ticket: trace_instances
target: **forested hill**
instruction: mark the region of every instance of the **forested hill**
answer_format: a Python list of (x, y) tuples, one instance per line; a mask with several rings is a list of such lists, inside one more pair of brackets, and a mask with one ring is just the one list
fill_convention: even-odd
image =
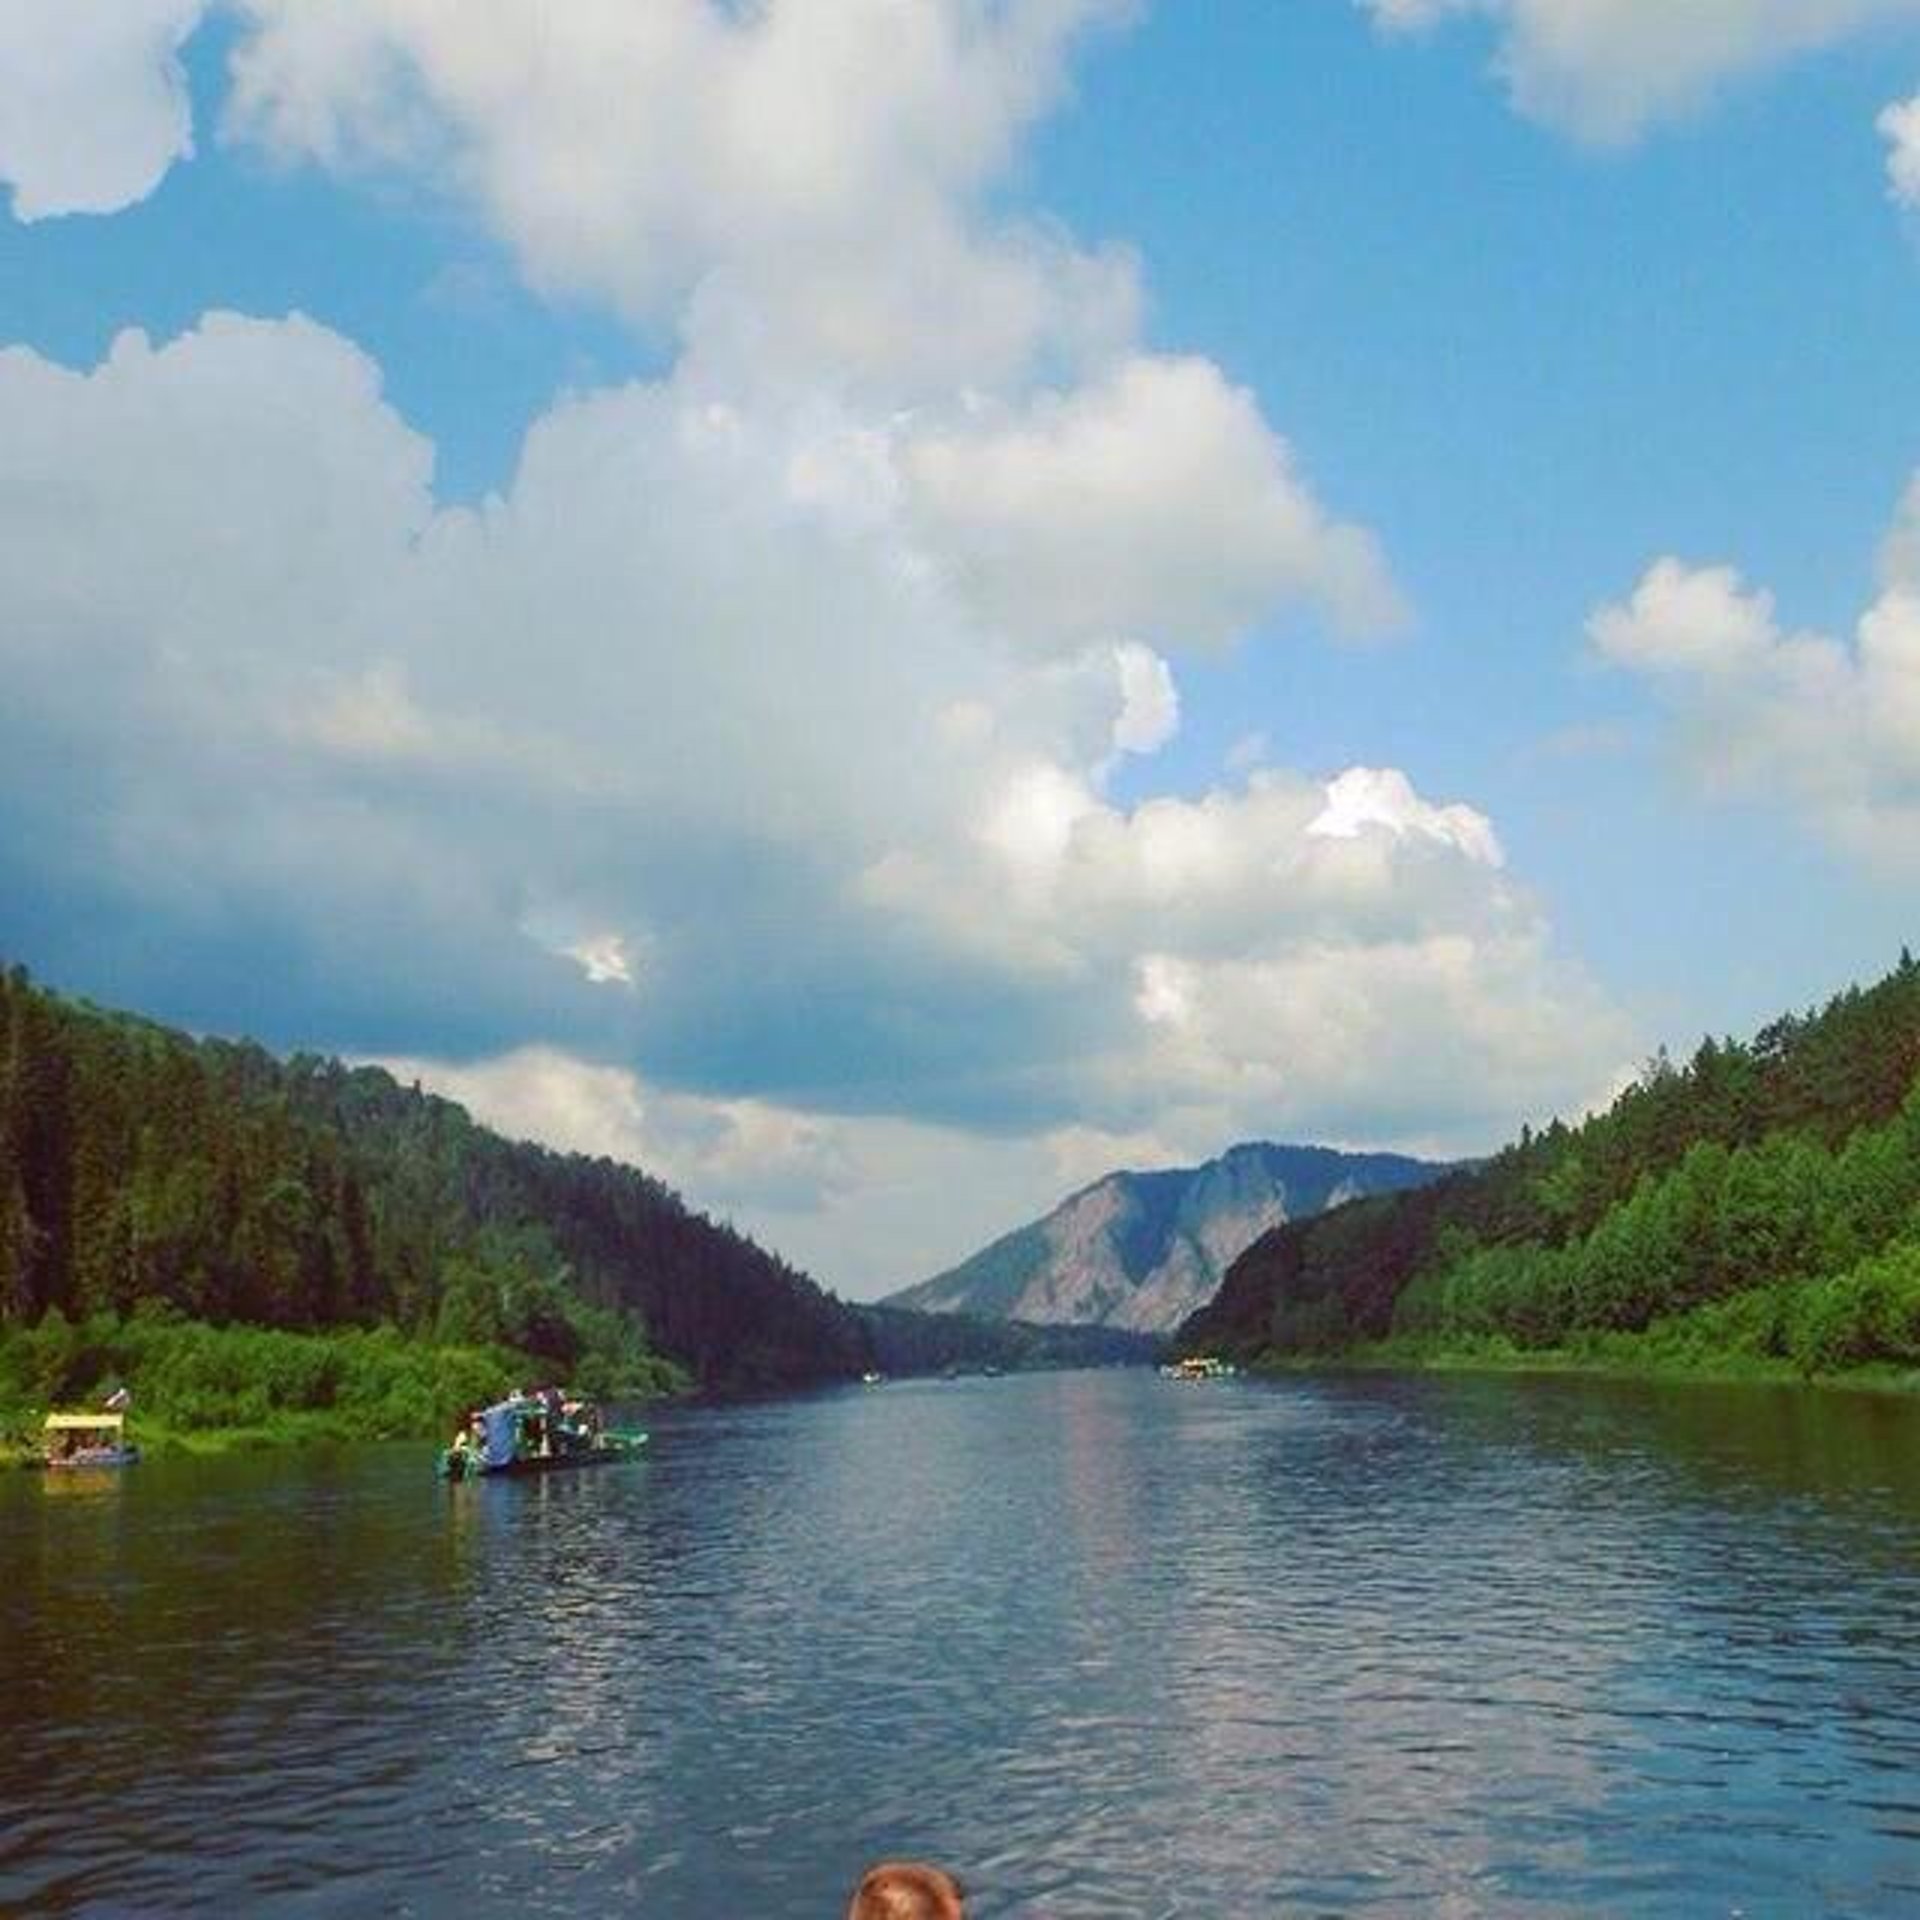
[(1633, 1337), (1792, 1362), (1808, 1373), (1876, 1362), (1920, 1365), (1920, 969), (1905, 951), (1895, 971), (1872, 987), (1848, 989), (1815, 1013), (1780, 1018), (1746, 1043), (1707, 1040), (1683, 1067), (1660, 1055), (1606, 1113), (1579, 1126), (1530, 1131), (1488, 1163), (1419, 1191), (1359, 1202), (1264, 1235), (1229, 1271), (1216, 1297), (1181, 1328), (1180, 1345), (1251, 1356), (1325, 1353), (1377, 1341), (1547, 1349)]
[(301, 1054), (283, 1063), (254, 1045), (206, 1041), (48, 993), (17, 969), (0, 976), (0, 1324), (34, 1322), (53, 1309), (70, 1319), (162, 1302), (197, 1320), (301, 1330), (383, 1322), (444, 1343), (503, 1346), (547, 1359), (564, 1375), (582, 1355), (665, 1354), (710, 1386), (773, 1386), (857, 1374), (870, 1363), (871, 1341), (858, 1315), (747, 1238), (690, 1210), (662, 1184), (626, 1166), (506, 1141), (475, 1124), (459, 1106), (400, 1085), (387, 1073)]

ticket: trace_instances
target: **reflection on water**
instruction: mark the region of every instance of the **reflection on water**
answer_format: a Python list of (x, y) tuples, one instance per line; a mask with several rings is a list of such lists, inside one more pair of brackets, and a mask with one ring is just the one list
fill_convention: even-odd
[(0, 1910), (828, 1917), (876, 1855), (920, 1851), (960, 1868), (983, 1916), (1226, 1916), (1259, 1913), (1907, 1913), (1920, 1901), (1920, 1409), (1895, 1400), (1570, 1381), (1379, 1380), (1175, 1386), (1142, 1374), (923, 1384), (655, 1419), (653, 1457), (632, 1466), (509, 1484), (436, 1485), (424, 1447), (147, 1464), (121, 1479), (0, 1485)]

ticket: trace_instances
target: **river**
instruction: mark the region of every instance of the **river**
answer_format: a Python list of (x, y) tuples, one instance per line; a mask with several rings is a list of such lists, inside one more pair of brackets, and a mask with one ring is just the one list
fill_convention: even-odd
[(1907, 1914), (1920, 1910), (1920, 1405), (1873, 1397), (1554, 1379), (1368, 1378), (1178, 1385), (1135, 1372), (888, 1385), (767, 1404), (657, 1412), (645, 1462), (527, 1482), (442, 1487), (419, 1446), (153, 1462), (91, 1486), (10, 1474), (0, 1486), (0, 1912), (836, 1919), (863, 1864), (902, 1851), (956, 1868), (979, 1916), (1237, 1917), (1266, 1914)]

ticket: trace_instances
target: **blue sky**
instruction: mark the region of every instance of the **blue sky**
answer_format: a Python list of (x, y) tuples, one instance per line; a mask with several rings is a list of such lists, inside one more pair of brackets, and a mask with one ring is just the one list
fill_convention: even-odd
[[(1215, 682), (1188, 674), (1189, 746), (1212, 747), (1256, 707), (1277, 743), (1308, 766), (1381, 758), (1486, 806), (1569, 940), (1664, 1033), (1742, 1025), (1881, 961), (1911, 930), (1914, 895), (1786, 839), (1779, 817), (1702, 817), (1644, 749), (1645, 700), (1583, 656), (1583, 621), (1659, 552), (1735, 561), (1771, 584), (1791, 621), (1845, 631), (1870, 592), (1875, 551), (1920, 445), (1920, 249), (1881, 191), (1876, 114), (1914, 69), (1915, 34), (1876, 34), (1750, 84), (1634, 147), (1597, 151), (1515, 115), (1485, 76), (1490, 36), (1470, 31), (1384, 48), (1357, 8), (1248, 4), (1162, 9), (1086, 64), (1079, 108), (1047, 129), (1035, 178), (1080, 231), (1129, 234), (1151, 264), (1156, 339), (1210, 352), (1258, 387), (1326, 490), (1378, 528), (1420, 611), (1413, 642), (1364, 655), (1250, 650)], [(1623, 751), (1570, 762), (1555, 736), (1617, 729)], [(1779, 905), (1812, 887), (1841, 919), (1811, 926)]]
[(196, 1026), (396, 1061), (513, 1131), (638, 1159), (855, 1294), (917, 1279), (1110, 1166), (1195, 1159), (1251, 1135), (1466, 1152), (1605, 1096), (1650, 1048), (1751, 1025), (1884, 967), (1910, 937), (1920, 862), (1920, 152), (1920, 6), (1906, 0), (1731, 1), (1689, 21), (1654, 0), (1314, 0), (1308, 4), (981, 0), (594, 0), (573, 10), (139, 0), (97, 34), (37, 0), (0, 31), (0, 484), (0, 947), (59, 984)]

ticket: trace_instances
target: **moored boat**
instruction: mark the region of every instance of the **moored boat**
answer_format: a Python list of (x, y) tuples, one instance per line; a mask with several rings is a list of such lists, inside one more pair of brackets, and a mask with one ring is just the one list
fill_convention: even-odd
[(528, 1475), (628, 1460), (639, 1454), (649, 1440), (646, 1431), (608, 1428), (598, 1406), (553, 1389), (533, 1394), (519, 1394), (469, 1415), (438, 1460), (438, 1473), (449, 1480)]
[(116, 1410), (102, 1413), (50, 1413), (44, 1423), (43, 1463), (48, 1470), (102, 1469), (126, 1467), (139, 1461), (141, 1449), (127, 1438), (124, 1412)]

